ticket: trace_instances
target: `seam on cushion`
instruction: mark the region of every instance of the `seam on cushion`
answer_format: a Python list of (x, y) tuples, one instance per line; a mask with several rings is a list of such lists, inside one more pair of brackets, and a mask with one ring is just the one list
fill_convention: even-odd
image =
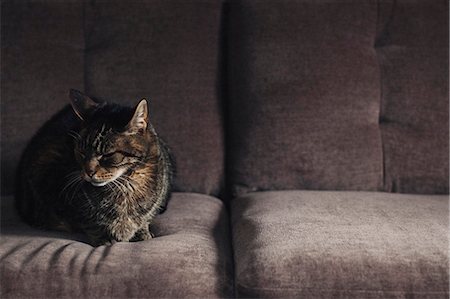
[(381, 7), (380, 0), (377, 0), (377, 14), (375, 28), (375, 35), (373, 47), (375, 52), (378, 67), (379, 85), (379, 99), (378, 122), (378, 131), (381, 144), (380, 143), (381, 148), (381, 152), (382, 174), (381, 183), (380, 181), (381, 186), (378, 186), (378, 189), (385, 190), (385, 161), (383, 135), (381, 131), (382, 119), (382, 106), (383, 108), (382, 101), (383, 97), (382, 78), (382, 69), (380, 61), (379, 53), (377, 48), (382, 34), (378, 35), (380, 23), (381, 15)]
[(320, 291), (324, 292), (335, 291), (340, 292), (371, 293), (396, 293), (419, 294), (449, 294), (449, 290), (437, 291), (415, 291), (411, 292), (403, 290), (373, 290), (343, 289), (338, 289), (326, 288), (328, 289), (323, 288), (323, 289), (311, 287), (297, 288), (282, 287), (276, 288), (267, 288), (269, 287), (259, 288), (248, 287), (240, 283), (236, 283), (237, 288), (242, 288), (248, 290), (267, 290), (271, 291), (280, 290), (305, 291)]
[(217, 78), (218, 76), (217, 90), (219, 101), (220, 116), (222, 132), (222, 140), (224, 152), (223, 155), (223, 176), (220, 189), (219, 198), (223, 199), (228, 207), (231, 199), (229, 184), (230, 180), (229, 179), (230, 167), (228, 162), (230, 161), (229, 146), (229, 141), (231, 138), (230, 127), (230, 116), (228, 104), (229, 92), (228, 81), (228, 58), (229, 52), (228, 45), (229, 43), (227, 34), (229, 29), (229, 19), (228, 0), (222, 0), (220, 6), (220, 13), (218, 39), (219, 39), (218, 60), (218, 71)]
[(384, 98), (383, 87), (384, 86), (383, 81), (383, 66), (381, 62), (381, 57), (380, 48), (383, 48), (387, 46), (389, 42), (388, 29), (393, 19), (397, 3), (397, 0), (390, 0), (391, 7), (387, 17), (385, 17), (385, 21), (382, 20), (382, 9), (381, 4), (387, 2), (384, 0), (377, 0), (377, 17), (376, 32), (374, 44), (374, 49), (376, 53), (379, 69), (380, 97), (379, 120), (379, 124), (378, 124), (381, 142), (382, 162), (382, 185), (380, 191), (389, 192), (396, 192), (394, 185), (388, 184), (386, 172), (386, 152), (385, 143), (383, 139), (382, 126), (386, 121), (383, 109)]
[[(377, 0), (377, 14), (375, 30), (375, 38), (373, 46), (377, 60), (378, 65), (379, 77), (379, 88), (380, 92), (379, 105), (378, 128), (380, 136), (381, 148), (381, 155), (382, 171), (381, 186), (378, 187), (380, 191), (389, 191), (386, 186), (386, 165), (385, 148), (385, 144), (383, 139), (382, 126), (385, 120), (383, 110), (383, 101), (384, 97), (383, 90), (383, 68), (381, 62), (379, 48), (386, 46), (386, 37), (385, 39), (387, 24), (390, 20), (385, 24), (383, 24), (382, 19), (382, 15), (381, 11), (382, 9), (380, 1), (383, 0)], [(392, 11), (391, 13), (390, 18), (392, 17)]]
[(381, 21), (381, 7), (380, 0), (377, 0), (377, 15), (375, 33), (374, 49), (377, 60), (378, 65), (379, 77), (379, 87), (380, 91), (379, 96), (380, 96), (379, 101), (378, 129), (380, 137), (381, 147), (381, 155), (382, 171), (381, 186), (378, 187), (382, 190), (385, 190), (386, 180), (386, 173), (385, 152), (384, 143), (382, 131), (382, 121), (383, 115), (382, 111), (383, 103), (383, 85), (382, 74), (383, 76), (382, 68), (380, 60), (380, 55), (378, 49), (378, 43), (380, 39), (382, 34), (378, 37), (378, 32)]

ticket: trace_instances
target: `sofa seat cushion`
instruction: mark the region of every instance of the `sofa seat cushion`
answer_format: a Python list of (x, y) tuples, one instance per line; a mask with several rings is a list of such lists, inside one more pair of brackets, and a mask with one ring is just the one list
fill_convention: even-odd
[(361, 192), (273, 191), (250, 193), (232, 202), (232, 226), (235, 262), (236, 290), (238, 296), (249, 297), (343, 298), (448, 298), (448, 196), (438, 195), (415, 195)]
[(190, 193), (174, 193), (169, 203), (167, 211), (157, 217), (152, 227), (156, 237), (152, 240), (130, 243), (117, 243), (111, 246), (102, 246), (95, 248), (84, 242), (83, 236), (43, 231), (29, 227), (21, 222), (13, 212), (11, 196), (2, 198), (2, 239), (0, 247), (1, 298), (31, 297), (36, 298), (105, 298), (194, 297), (221, 297), (232, 296), (231, 258), (228, 234), (228, 220), (226, 211), (221, 201), (209, 196)]

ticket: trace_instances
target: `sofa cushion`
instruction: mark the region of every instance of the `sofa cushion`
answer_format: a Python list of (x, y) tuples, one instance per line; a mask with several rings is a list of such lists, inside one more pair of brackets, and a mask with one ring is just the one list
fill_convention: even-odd
[(84, 242), (83, 236), (43, 231), (29, 227), (18, 220), (11, 206), (11, 197), (2, 198), (2, 239), (0, 247), (0, 256), (1, 298), (18, 298), (22, 297), (37, 298), (132, 298), (168, 297), (173, 298), (189, 297), (193, 298), (206, 297), (232, 297), (231, 262), (228, 233), (228, 216), (221, 201), (209, 196), (190, 193), (174, 193), (166, 212), (157, 217), (152, 227), (156, 237), (152, 240), (130, 243), (117, 243), (111, 246), (102, 246), (95, 248)]
[(73, 88), (84, 89), (83, 51), (84, 47), (83, 24), (83, 9), (81, 0), (75, 1), (1, 1), (1, 119), (2, 123), (1, 138), (1, 168), (2, 194), (8, 194), (12, 193), (14, 174), (20, 155), (26, 144), (41, 125), (64, 105), (68, 104), (68, 89)]
[(238, 296), (247, 297), (339, 298), (448, 298), (449, 293), (448, 252), (448, 196), (436, 195), (416, 195), (362, 192), (271, 191), (250, 193), (232, 202), (232, 226), (235, 262), (236, 291)]
[(425, 1), (398, 0), (392, 5), (391, 1), (382, 1), (380, 18), (384, 27), (376, 44), (381, 70), (382, 95), (381, 106), (381, 130), (384, 148), (385, 172), (385, 191), (413, 193), (449, 193), (449, 187), (449, 137), (449, 62), (448, 58), (449, 46), (448, 0)]
[(229, 79), (230, 101), (230, 178), (235, 194), (242, 194), (248, 191), (283, 189), (377, 190), (382, 187), (383, 164), (381, 139), (378, 124), (380, 101), (380, 76), (377, 56), (373, 47), (376, 36), (377, 3), (373, 1), (292, 1), (286, 0), (270, 1), (237, 0), (230, 3)]
[(173, 150), (177, 164), (177, 173), (175, 184), (177, 190), (218, 195), (223, 182), (224, 156), (223, 135), (219, 83), (219, 53), (221, 2), (216, 0), (154, 1), (92, 1), (86, 4), (86, 53), (85, 57), (86, 91), (95, 96), (134, 106), (143, 96), (149, 99), (150, 118), (159, 134), (166, 140)]

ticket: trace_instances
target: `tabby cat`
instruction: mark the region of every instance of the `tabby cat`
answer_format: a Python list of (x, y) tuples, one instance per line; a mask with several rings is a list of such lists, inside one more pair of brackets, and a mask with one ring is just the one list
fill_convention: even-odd
[(27, 147), (19, 165), (16, 190), (16, 202), (19, 213), (25, 221), (32, 225), (44, 228), (84, 232), (95, 246), (118, 241), (137, 241), (153, 238), (148, 226), (156, 215), (165, 208), (170, 192), (173, 174), (173, 163), (167, 146), (157, 134), (149, 121), (147, 103), (145, 99), (141, 100), (135, 109), (98, 101), (72, 89), (69, 94), (71, 103), (47, 122), (38, 132)]

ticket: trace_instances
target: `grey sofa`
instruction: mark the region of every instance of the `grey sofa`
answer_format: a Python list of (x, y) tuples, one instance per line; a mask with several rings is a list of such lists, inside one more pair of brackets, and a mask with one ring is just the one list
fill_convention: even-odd
[[(228, 0), (140, 0), (124, 1), (64, 0), (3, 0), (1, 15), (1, 166), (2, 176), (0, 264), (0, 294), (2, 298), (175, 298), (250, 297), (331, 298), (447, 298), (449, 294), (449, 211), (448, 0)], [(45, 120), (68, 103), (67, 92), (73, 87), (99, 98), (133, 106), (142, 97), (150, 98), (150, 116), (155, 127), (172, 147), (178, 166), (174, 192), (166, 212), (158, 216), (153, 226), (157, 238), (147, 241), (91, 247), (84, 236), (39, 230), (26, 225), (15, 213), (13, 195), (16, 164), (27, 142)]]

